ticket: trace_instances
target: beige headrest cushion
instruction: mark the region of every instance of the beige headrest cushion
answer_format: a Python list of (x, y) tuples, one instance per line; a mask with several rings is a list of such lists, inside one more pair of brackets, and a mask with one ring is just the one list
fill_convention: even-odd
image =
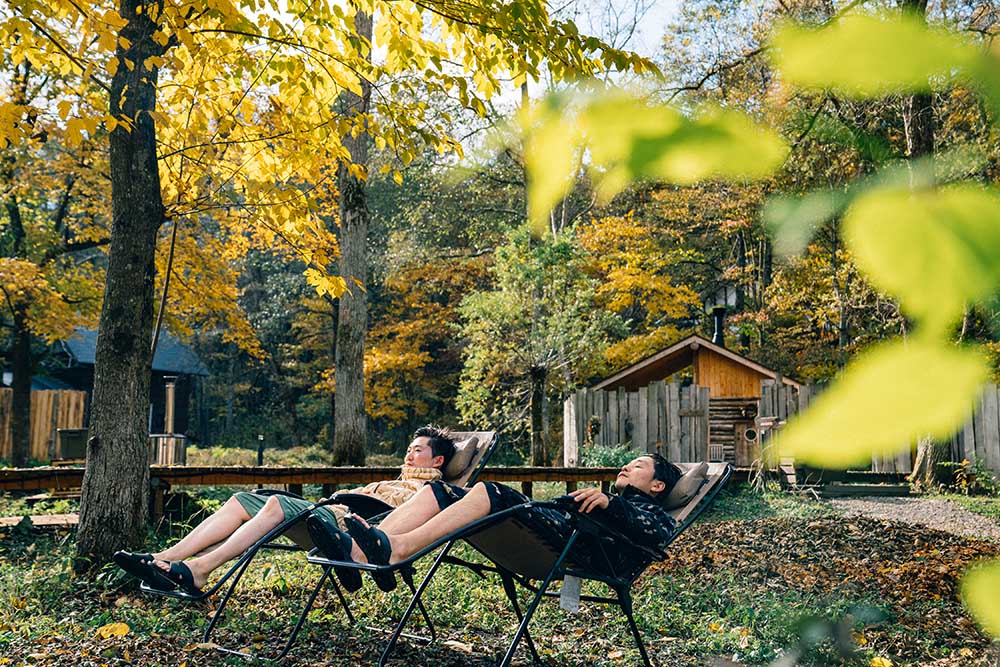
[(707, 479), (708, 463), (702, 462), (694, 466), (679, 479), (664, 501), (662, 506), (668, 511), (682, 507), (691, 501), (698, 493), (702, 485)]
[(476, 435), (469, 438), (469, 439), (455, 443), (455, 453), (442, 473), (443, 477), (446, 481), (455, 479), (461, 476), (468, 468), (477, 451), (479, 439)]

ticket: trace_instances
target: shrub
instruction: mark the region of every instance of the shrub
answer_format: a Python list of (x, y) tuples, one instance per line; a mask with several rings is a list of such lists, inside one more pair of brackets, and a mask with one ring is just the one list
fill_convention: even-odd
[(593, 445), (582, 448), (580, 454), (580, 464), (585, 467), (621, 467), (637, 457), (637, 452), (632, 449), (628, 443), (612, 446)]

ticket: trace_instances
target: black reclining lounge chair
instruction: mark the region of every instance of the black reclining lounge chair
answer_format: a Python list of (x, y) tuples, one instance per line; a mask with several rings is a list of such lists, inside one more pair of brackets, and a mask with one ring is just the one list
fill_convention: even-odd
[[(443, 546), (435, 561), (415, 591), (408, 606), (380, 657), (379, 667), (383, 667), (390, 656), (410, 617), (417, 608), (427, 617), (420, 599), (440, 565), (446, 563), (465, 566), (480, 574), (489, 571), (498, 574), (520, 624), (500, 665), (508, 666), (521, 639), (525, 637), (535, 662), (541, 662), (528, 631), (528, 626), (539, 603), (546, 596), (559, 596), (561, 591), (548, 591), (551, 583), (569, 576), (603, 583), (615, 593), (615, 597), (581, 595), (579, 600), (618, 605), (625, 615), (646, 667), (651, 664), (633, 615), (631, 588), (637, 578), (649, 565), (666, 557), (663, 552), (633, 543), (630, 539), (588, 514), (580, 514), (563, 501), (533, 501), (484, 517), (435, 542), (403, 561), (387, 566), (330, 561), (315, 553), (309, 556), (309, 562), (328, 567), (345, 566), (372, 571), (410, 571), (415, 561)], [(686, 502), (670, 511), (678, 525), (670, 542), (679, 536), (711, 503), (732, 474), (732, 466), (726, 463), (698, 464), (678, 464), (686, 474), (675, 488)], [(575, 524), (575, 531), (561, 544), (554, 544), (552, 535), (540, 535), (532, 525), (520, 521), (531, 507), (544, 507), (563, 511)], [(571, 551), (572, 545), (583, 531), (599, 536), (605, 552), (605, 566), (599, 567), (574, 562)], [(627, 571), (616, 571), (608, 554), (612, 549), (633, 549), (641, 555), (636, 566)], [(475, 563), (448, 555), (458, 540), (463, 540), (488, 559), (489, 564)], [(517, 584), (532, 592), (535, 596), (524, 614), (517, 600)]]
[[(208, 642), (238, 584), (254, 557), (263, 549), (298, 551), (308, 551), (311, 559), (317, 552), (305, 526), (305, 519), (314, 508), (326, 505), (345, 505), (353, 513), (367, 519), (375, 520), (391, 511), (393, 507), (374, 497), (362, 494), (338, 493), (316, 503), (297, 515), (286, 520), (271, 530), (246, 551), (220, 578), (195, 595), (180, 589), (161, 590), (144, 583), (139, 587), (147, 593), (189, 601), (199, 601), (218, 593), (228, 584), (210, 621), (203, 633), (202, 642)], [(497, 441), (496, 433), (491, 431), (451, 432), (456, 444), (456, 453), (443, 475), (445, 480), (460, 487), (474, 483), (495, 449)], [(306, 604), (280, 654), (274, 660), (282, 660), (291, 648), (317, 596), (327, 581), (331, 582), (342, 607), (351, 623), (356, 623), (353, 613), (335, 578), (331, 576), (332, 568), (328, 564), (308, 597)], [(423, 605), (418, 605), (434, 639), (434, 628)], [(264, 489), (255, 492), (264, 495), (284, 494), (299, 497), (284, 491)], [(414, 592), (411, 570), (403, 570), (403, 578)], [(221, 651), (249, 656), (242, 652), (219, 646)], [(291, 542), (279, 541), (282, 537), (289, 538)]]

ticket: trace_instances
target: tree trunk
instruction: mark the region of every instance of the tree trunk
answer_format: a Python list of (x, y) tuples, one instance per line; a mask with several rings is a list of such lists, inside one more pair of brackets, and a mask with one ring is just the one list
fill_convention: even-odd
[[(27, 309), (23, 302), (15, 302), (11, 309), (13, 325), (12, 366), (12, 380), (11, 429), (12, 447), (11, 462), (16, 467), (27, 466), (30, 456), (31, 377), (33, 370), (33, 360), (31, 354), (31, 335), (28, 328)], [(4, 204), (8, 216), (10, 248), (10, 257), (23, 259), (26, 255), (26, 234), (18, 201), (14, 193), (16, 174), (16, 159), (13, 151), (3, 159), (2, 177), (9, 194)], [(20, 72), (15, 68), (12, 87), (12, 103), (27, 105), (27, 90), (31, 69), (30, 62), (25, 61)]]
[[(346, 281), (350, 291), (341, 296), (336, 335), (335, 376), (335, 427), (333, 457), (335, 464), (364, 465), (366, 445), (366, 421), (363, 372), (364, 346), (367, 323), (367, 239), (369, 219), (365, 181), (350, 173), (345, 164), (338, 167), (338, 185), (340, 193), (340, 274)], [(342, 140), (354, 164), (364, 167), (368, 161), (369, 135), (363, 131), (354, 136), (348, 133)], [(341, 95), (347, 115), (356, 117), (369, 111), (371, 84), (362, 80), (362, 96), (347, 91)], [(370, 42), (372, 35), (372, 17), (359, 11), (354, 18), (358, 34)]]
[(547, 371), (545, 367), (534, 366), (530, 369), (529, 373), (531, 385), (530, 394), (531, 444), (531, 465), (536, 466), (549, 466), (549, 459), (544, 432), (545, 427), (544, 410), (544, 400)]
[(950, 449), (947, 443), (935, 442), (931, 437), (921, 437), (917, 445), (917, 454), (913, 470), (909, 477), (910, 482), (927, 490), (935, 489), (940, 482), (940, 478), (938, 464), (948, 460), (950, 453)]
[[(747, 245), (746, 236), (742, 230), (737, 233), (736, 248), (736, 252), (737, 266), (739, 270), (739, 278), (736, 285), (736, 302), (734, 310), (737, 313), (743, 313), (745, 309), (746, 297), (746, 270), (748, 261), (747, 254)], [(749, 336), (744, 329), (741, 329), (739, 336), (739, 344), (742, 350), (747, 350), (750, 342)]]
[(12, 379), (11, 426), (12, 452), (11, 462), (14, 467), (23, 467), (28, 464), (30, 457), (31, 378), (33, 371), (33, 362), (31, 350), (31, 335), (28, 329), (26, 309), (22, 304), (14, 308), (13, 324)]
[(143, 541), (148, 513), (149, 476), (147, 419), (151, 368), (151, 338), (155, 272), (154, 257), (157, 234), (164, 217), (157, 163), (154, 120), (149, 112), (155, 110), (158, 70), (145, 67), (146, 58), (163, 55), (167, 47), (160, 46), (152, 37), (158, 26), (154, 23), (141, 0), (121, 0), (119, 13), (128, 23), (121, 29), (117, 54), (120, 64), (111, 82), (110, 113), (115, 117), (125, 117), (135, 124), (130, 132), (120, 125), (110, 134), (110, 168), (112, 191), (112, 225), (105, 291), (97, 340), (93, 397), (86, 470), (84, 475), (75, 567), (79, 571), (93, 570), (109, 560), (112, 553), (119, 548), (139, 546)]
[[(912, 160), (931, 155), (935, 149), (934, 135), (935, 129), (935, 121), (933, 109), (933, 99), (931, 93), (922, 93), (903, 98), (903, 117), (908, 159)], [(936, 462), (947, 457), (931, 438), (921, 438), (917, 445), (917, 463), (920, 467), (919, 474), (916, 468), (910, 478), (931, 488), (939, 482)], [(900, 5), (902, 9), (926, 21), (927, 0), (901, 0)]]
[[(334, 299), (332, 303), (331, 320), (332, 318), (331, 327), (332, 334), (331, 341), (331, 359), (336, 360), (337, 344), (337, 330), (339, 315), (340, 299)], [(330, 411), (329, 448), (332, 453), (336, 443), (336, 391), (330, 391)]]

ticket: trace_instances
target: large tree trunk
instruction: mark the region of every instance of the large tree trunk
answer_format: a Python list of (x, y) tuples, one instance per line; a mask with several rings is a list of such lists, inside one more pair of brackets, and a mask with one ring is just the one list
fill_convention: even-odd
[(549, 466), (549, 457), (546, 444), (545, 431), (544, 401), (547, 372), (546, 367), (534, 366), (529, 371), (531, 385), (530, 393), (531, 445), (531, 465), (536, 466)]
[(33, 362), (31, 350), (31, 335), (28, 329), (26, 309), (22, 305), (14, 308), (13, 331), (14, 340), (11, 358), (12, 366), (12, 397), (11, 408), (12, 466), (23, 467), (28, 464), (30, 455), (31, 378), (33, 371)]
[(157, 68), (147, 69), (144, 63), (149, 56), (162, 55), (167, 50), (151, 38), (157, 28), (148, 11), (137, 12), (141, 0), (121, 0), (119, 13), (128, 23), (121, 31), (117, 54), (120, 64), (111, 82), (110, 114), (130, 119), (135, 125), (130, 132), (120, 125), (110, 135), (110, 167), (112, 190), (112, 226), (105, 292), (97, 341), (92, 412), (82, 496), (76, 568), (83, 571), (106, 563), (115, 549), (141, 545), (148, 513), (148, 484), (149, 480), (147, 419), (151, 366), (151, 337), (155, 274), (154, 257), (157, 234), (164, 217), (157, 163), (154, 124), (150, 111), (155, 111)]
[[(346, 282), (350, 291), (341, 296), (337, 325), (335, 363), (335, 425), (333, 459), (336, 464), (363, 465), (365, 459), (367, 426), (365, 409), (363, 369), (365, 336), (367, 327), (367, 239), (369, 219), (365, 181), (350, 173), (345, 164), (338, 167), (338, 185), (340, 193), (340, 274)], [(343, 143), (350, 153), (352, 163), (366, 167), (368, 161), (369, 139), (367, 132), (362, 131), (355, 136), (348, 134), (343, 139)], [(370, 82), (362, 81), (362, 96), (348, 91), (341, 95), (348, 116), (358, 116), (369, 111), (371, 88)], [(355, 18), (355, 26), (359, 35), (370, 41), (372, 37), (372, 17), (359, 11)]]
[[(24, 303), (17, 302), (12, 306), (13, 342), (11, 353), (12, 371), (11, 437), (12, 441), (11, 463), (16, 467), (27, 466), (30, 455), (30, 411), (31, 377), (33, 370), (33, 360), (31, 354), (31, 336), (28, 326), (27, 310)], [(4, 205), (7, 213), (9, 229), (10, 256), (23, 259), (26, 255), (26, 234), (18, 201), (14, 193), (16, 174), (16, 159), (13, 152), (3, 158), (2, 171), (3, 182), (9, 193)], [(27, 88), (31, 70), (30, 62), (25, 61), (20, 72), (15, 67), (12, 100), (15, 104), (27, 105)]]

